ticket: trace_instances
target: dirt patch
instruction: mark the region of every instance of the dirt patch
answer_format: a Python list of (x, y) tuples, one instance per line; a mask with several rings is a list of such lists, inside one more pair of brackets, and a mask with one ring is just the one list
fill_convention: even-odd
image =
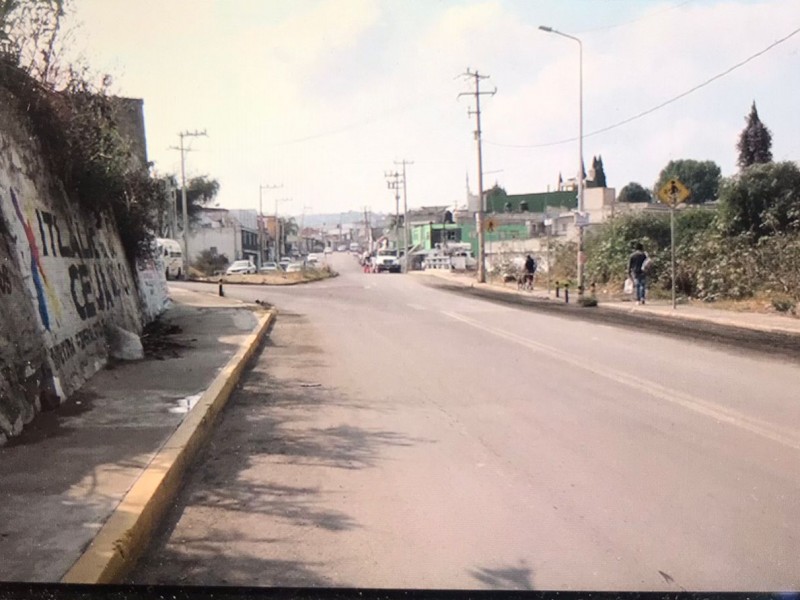
[[(156, 319), (145, 327), (141, 337), (144, 353), (146, 359), (164, 360), (167, 358), (176, 358), (180, 356), (179, 350), (183, 349), (188, 347), (185, 340), (179, 341), (171, 337), (182, 333), (182, 328), (177, 325), (165, 322), (160, 319)], [(197, 341), (193, 339), (188, 341)]]

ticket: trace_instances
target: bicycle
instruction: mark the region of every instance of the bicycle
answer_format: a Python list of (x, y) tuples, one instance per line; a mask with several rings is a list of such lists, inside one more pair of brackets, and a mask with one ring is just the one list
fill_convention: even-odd
[(518, 279), (518, 290), (523, 291), (533, 291), (534, 287), (534, 283), (535, 273), (523, 273)]

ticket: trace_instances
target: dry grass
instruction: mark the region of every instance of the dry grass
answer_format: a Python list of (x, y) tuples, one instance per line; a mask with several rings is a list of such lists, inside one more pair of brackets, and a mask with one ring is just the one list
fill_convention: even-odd
[(234, 284), (271, 285), (276, 286), (301, 284), (325, 279), (338, 275), (330, 269), (306, 269), (300, 272), (295, 272), (287, 273), (282, 271), (276, 272), (254, 274), (224, 275), (220, 277), (199, 277), (193, 278), (197, 281), (220, 282)]

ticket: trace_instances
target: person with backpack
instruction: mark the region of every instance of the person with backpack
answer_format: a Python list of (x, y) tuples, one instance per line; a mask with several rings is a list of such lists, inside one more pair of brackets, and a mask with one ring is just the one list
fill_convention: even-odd
[(646, 274), (649, 269), (651, 264), (651, 260), (644, 251), (643, 244), (640, 242), (636, 243), (634, 252), (630, 256), (628, 266), (628, 276), (633, 280), (637, 303), (642, 305), (645, 304), (646, 278)]

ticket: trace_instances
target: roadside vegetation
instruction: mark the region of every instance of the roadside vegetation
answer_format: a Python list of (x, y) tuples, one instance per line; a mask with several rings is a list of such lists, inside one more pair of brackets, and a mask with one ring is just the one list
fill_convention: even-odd
[[(112, 80), (109, 75), (96, 75), (86, 65), (65, 62), (63, 49), (75, 32), (63, 30), (64, 19), (71, 5), (70, 0), (0, 0), (0, 79), (3, 83), (2, 100), (28, 116), (28, 126), (39, 144), (47, 168), (63, 185), (63, 190), (71, 201), (90, 213), (108, 211), (115, 221), (127, 259), (132, 266), (137, 259), (151, 254), (153, 238), (164, 233), (170, 190), (178, 187), (174, 174), (156, 178), (151, 172), (152, 165), (137, 160), (132, 141), (121, 133), (119, 116), (124, 110), (124, 101), (111, 94)], [(217, 194), (219, 183), (202, 175), (186, 183), (190, 217)], [(174, 204), (180, 212), (180, 200)]]
[(321, 265), (317, 267), (309, 267), (293, 272), (286, 272), (282, 270), (272, 271), (265, 273), (226, 275), (219, 273), (208, 275), (193, 268), (191, 275), (192, 280), (197, 281), (218, 283), (218, 282), (234, 284), (283, 285), (291, 285), (314, 282), (338, 276), (337, 272), (328, 265)]
[[(708, 302), (759, 300), (782, 312), (794, 312), (800, 299), (800, 170), (794, 162), (771, 162), (771, 133), (759, 120), (754, 103), (738, 144), (740, 171), (732, 177), (720, 179), (718, 167), (708, 161), (673, 161), (661, 172), (657, 185), (675, 175), (700, 191), (675, 213), (676, 240), (676, 288), (679, 295)], [(622, 214), (588, 233), (586, 241), (587, 262), (586, 281), (613, 292), (621, 291), (633, 243), (641, 241), (654, 262), (654, 268), (648, 279), (651, 292), (665, 294), (671, 289), (669, 213), (637, 211)], [(555, 251), (555, 263), (550, 277), (575, 280), (575, 243), (559, 245)], [(647, 199), (648, 194), (642, 194), (637, 185), (631, 185), (627, 198)]]

